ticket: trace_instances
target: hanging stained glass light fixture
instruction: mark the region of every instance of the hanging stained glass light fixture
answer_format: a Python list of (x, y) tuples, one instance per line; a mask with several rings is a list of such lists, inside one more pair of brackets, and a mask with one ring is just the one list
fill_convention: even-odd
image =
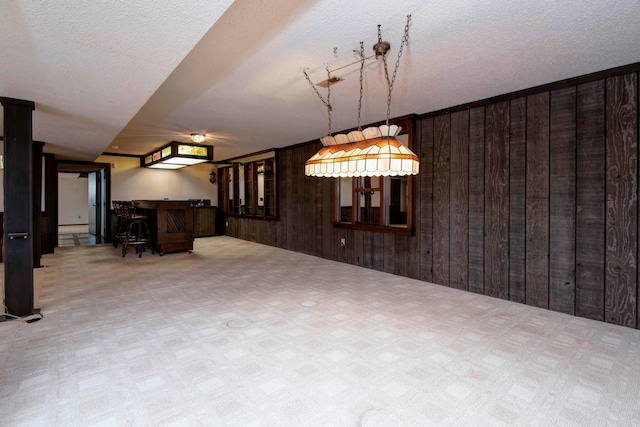
[(394, 125), (389, 126), (391, 99), (391, 95), (404, 45), (407, 43), (411, 15), (408, 15), (405, 30), (392, 77), (390, 79), (387, 65), (386, 54), (390, 48), (390, 43), (382, 41), (380, 25), (378, 27), (378, 41), (373, 47), (376, 58), (382, 56), (388, 92), (386, 121), (384, 126), (372, 127), (361, 130), (360, 125), (360, 118), (363, 88), (363, 72), (365, 56), (362, 42), (360, 52), (361, 63), (360, 74), (360, 96), (358, 108), (358, 130), (345, 134), (331, 135), (331, 109), (330, 99), (331, 73), (327, 66), (328, 77), (327, 82), (328, 93), (326, 102), (311, 81), (307, 73), (303, 70), (306, 78), (327, 108), (329, 120), (329, 135), (320, 139), (324, 147), (305, 162), (305, 175), (323, 177), (401, 176), (419, 174), (419, 161), (417, 156), (396, 137), (402, 129)]

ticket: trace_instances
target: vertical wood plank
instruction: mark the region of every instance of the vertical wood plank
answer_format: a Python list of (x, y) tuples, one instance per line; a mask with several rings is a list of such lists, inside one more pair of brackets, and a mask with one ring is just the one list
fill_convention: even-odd
[(450, 162), (450, 133), (451, 123), (449, 114), (444, 114), (434, 118), (434, 141), (433, 198), (433, 283), (450, 286), (450, 253), (449, 249), (450, 245)]
[(384, 234), (375, 232), (371, 234), (373, 234), (373, 268), (380, 271), (384, 271), (385, 265), (385, 247)]
[(394, 267), (393, 274), (402, 276), (406, 276), (405, 263), (405, 258), (406, 254), (405, 247), (405, 236), (397, 235), (396, 237), (394, 234), (395, 240), (394, 263)]
[(542, 308), (548, 308), (549, 292), (549, 159), (549, 93), (545, 92), (527, 97), (527, 171), (526, 194), (527, 207), (526, 230), (527, 241), (526, 248), (526, 273), (527, 277), (526, 292), (526, 304)]
[(550, 212), (549, 277), (549, 309), (573, 315), (575, 311), (575, 248), (576, 180), (576, 90), (575, 85), (571, 87), (550, 92), (550, 183), (551, 181), (549, 208)]
[(420, 190), (418, 199), (415, 204), (419, 204), (419, 217), (416, 222), (419, 222), (421, 232), (419, 236), (420, 256), (420, 279), (424, 281), (433, 282), (433, 276), (433, 171), (433, 118), (422, 119), (418, 124), (420, 130), (418, 133), (419, 139), (420, 172), (418, 176)]
[(511, 100), (510, 126), (511, 126), (509, 162), (510, 171), (509, 202), (509, 300), (524, 304), (525, 298), (526, 275), (525, 270), (525, 243), (526, 235), (525, 231), (526, 209), (526, 97)]
[(349, 229), (344, 229), (344, 235), (346, 239), (346, 244), (343, 250), (343, 255), (344, 257), (342, 261), (347, 263), (354, 264), (355, 262), (355, 253), (356, 249), (355, 232), (357, 230)]
[(297, 252), (303, 252), (304, 246), (301, 242), (301, 237), (303, 234), (304, 223), (300, 221), (304, 200), (304, 196), (300, 188), (302, 184), (300, 180), (296, 165), (297, 165), (300, 157), (299, 154), (299, 149), (291, 149), (291, 163), (290, 168), (293, 187), (292, 197), (290, 201), (291, 212), (292, 216), (291, 220), (293, 241), (290, 244), (291, 249)]
[(451, 287), (468, 291), (468, 279), (469, 267), (468, 263), (469, 235), (469, 111), (465, 110), (451, 114), (451, 144), (450, 221), (450, 237), (450, 279)]
[(254, 237), (256, 242), (259, 243), (264, 244), (265, 242), (265, 223), (264, 221), (256, 222), (258, 221), (253, 221), (254, 225)]
[(384, 256), (383, 261), (383, 271), (389, 273), (393, 273), (395, 268), (395, 235), (386, 233), (383, 233)]
[(272, 246), (277, 246), (276, 232), (277, 222), (275, 221), (264, 221), (265, 225), (264, 230), (264, 244)]
[(416, 236), (405, 236), (404, 236), (405, 258), (404, 256), (405, 263), (404, 267), (406, 276), (411, 278), (418, 279), (420, 278), (420, 258), (419, 239), (415, 237), (420, 235), (419, 224), (415, 224), (416, 232)]
[(255, 237), (256, 233), (255, 231), (256, 227), (255, 223), (256, 224), (254, 220), (250, 220), (246, 218), (245, 217), (246, 231), (246, 239), (250, 241), (255, 242)]
[(509, 223), (509, 102), (500, 102), (489, 105), (486, 110), (485, 161), (485, 258), (484, 262), (485, 270), (485, 295), (506, 299), (509, 297), (508, 291)]
[(307, 159), (315, 154), (312, 145), (306, 145), (302, 151), (302, 157), (297, 167), (300, 171), (300, 175), (304, 181), (305, 206), (304, 215), (302, 219), (305, 225), (305, 233), (307, 233), (306, 244), (306, 254), (316, 255), (316, 243), (319, 239), (317, 237), (317, 223), (320, 219), (316, 214), (316, 183), (319, 178), (306, 176), (304, 172), (304, 165)]
[[(421, 194), (421, 180), (415, 176), (409, 178), (412, 184), (412, 191), (411, 198), (413, 202), (413, 217), (412, 226), (415, 233), (411, 236), (406, 236), (405, 239), (406, 256), (405, 261), (405, 269), (407, 276), (416, 279), (420, 279), (420, 268), (421, 256), (420, 237), (422, 232), (420, 220), (421, 210), (420, 198), (417, 196)], [(419, 159), (422, 167), (423, 163), (422, 154), (420, 150), (420, 146), (422, 126), (414, 124), (413, 148)]]
[(282, 160), (280, 169), (281, 173), (280, 175), (283, 180), (283, 186), (284, 191), (280, 193), (283, 197), (282, 204), (281, 218), (283, 230), (282, 231), (282, 247), (286, 249), (290, 249), (290, 243), (293, 238), (291, 230), (290, 221), (292, 214), (290, 201), (293, 196), (293, 185), (291, 173), (291, 149), (286, 149), (281, 154), (280, 159)]
[(374, 269), (373, 252), (373, 233), (370, 231), (363, 231), (363, 267)]
[[(338, 250), (340, 249), (339, 241), (340, 237), (344, 237), (341, 229), (336, 226), (332, 224), (330, 228), (330, 236), (328, 240), (330, 251), (330, 259), (335, 260), (339, 260)], [(332, 177), (332, 199), (335, 195), (335, 191), (336, 179)], [(333, 202), (331, 204), (333, 207)]]
[(256, 241), (262, 244), (272, 245), (268, 241), (270, 236), (266, 233), (268, 233), (267, 227), (269, 227), (272, 221), (253, 221), (256, 222)]
[[(314, 205), (315, 225), (315, 242), (314, 255), (319, 257), (323, 256), (323, 244), (325, 223), (325, 219), (323, 216), (324, 203), (331, 205), (331, 200), (324, 200), (323, 182), (328, 180), (325, 178), (314, 178)], [(319, 147), (313, 145), (312, 155), (317, 152)]]
[(605, 321), (635, 328), (637, 320), (637, 230), (638, 220), (637, 199), (638, 195), (637, 176), (637, 73), (608, 78), (606, 89), (606, 147), (607, 173), (606, 194), (607, 198), (606, 237), (606, 270)]
[(277, 204), (276, 209), (278, 218), (276, 228), (275, 226), (276, 234), (276, 246), (280, 248), (284, 247), (285, 232), (284, 227), (284, 221), (283, 217), (285, 210), (286, 202), (285, 204), (286, 196), (286, 186), (284, 182), (283, 165), (282, 167), (283, 159), (283, 155), (281, 150), (276, 153), (276, 160), (275, 169), (276, 179), (275, 183), (276, 187), (276, 198)]
[(333, 194), (335, 183), (335, 178), (322, 178), (322, 219), (323, 217), (322, 226), (322, 255), (324, 258), (331, 259), (332, 249), (332, 244), (331, 246), (333, 236), (332, 233), (335, 229), (332, 218)]
[(576, 243), (576, 315), (600, 321), (604, 321), (605, 277), (605, 194), (606, 170), (605, 143), (605, 80), (593, 81), (577, 86), (577, 170), (576, 174), (577, 184)]
[(229, 225), (227, 228), (230, 236), (233, 237), (238, 238), (237, 225), (238, 219), (235, 217), (231, 217), (227, 220)]
[(305, 222), (302, 217), (304, 212), (304, 206), (305, 196), (302, 188), (304, 184), (303, 179), (300, 175), (299, 170), (301, 155), (300, 147), (292, 148), (292, 163), (291, 167), (292, 171), (292, 177), (294, 184), (294, 197), (292, 201), (292, 207), (294, 211), (294, 241), (293, 250), (297, 252), (305, 253), (305, 244), (300, 237), (304, 235), (305, 229)]
[(315, 254), (316, 239), (316, 222), (318, 218), (315, 214), (315, 182), (318, 178), (306, 176), (304, 172), (304, 165), (307, 159), (315, 153), (311, 151), (314, 148), (308, 144), (300, 149), (301, 153), (300, 162), (295, 166), (299, 172), (303, 183), (304, 205), (304, 213), (302, 219), (304, 225), (305, 247), (305, 254)]
[(469, 287), (469, 291), (484, 295), (484, 241), (485, 179), (485, 107), (477, 107), (470, 111), (469, 170)]
[(307, 239), (304, 238), (307, 226), (307, 222), (304, 217), (305, 206), (304, 175), (301, 171), (300, 165), (302, 160), (301, 150), (298, 146), (296, 149), (293, 149), (293, 159), (292, 170), (293, 174), (295, 199), (293, 201), (293, 206), (295, 213), (295, 226), (294, 233), (296, 245), (294, 245), (296, 252), (306, 253), (306, 243)]
[(364, 262), (364, 232), (360, 230), (354, 230), (354, 236), (353, 234), (354, 244), (354, 258), (353, 263), (359, 266), (363, 266)]

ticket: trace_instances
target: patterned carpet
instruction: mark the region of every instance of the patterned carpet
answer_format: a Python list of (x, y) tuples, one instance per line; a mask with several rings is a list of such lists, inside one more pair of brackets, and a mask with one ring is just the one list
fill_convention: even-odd
[(0, 323), (0, 423), (4, 426), (500, 426), (565, 426), (640, 425), (640, 331), (559, 314), (357, 267), (225, 237), (196, 238), (194, 253), (123, 257), (112, 245), (62, 247), (43, 258), (45, 280), (40, 297), (43, 319), (32, 324), (15, 320)]

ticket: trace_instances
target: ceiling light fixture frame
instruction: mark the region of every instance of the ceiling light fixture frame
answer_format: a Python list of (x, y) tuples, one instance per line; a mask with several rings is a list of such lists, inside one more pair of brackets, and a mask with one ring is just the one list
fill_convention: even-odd
[(197, 144), (190, 144), (173, 141), (167, 145), (148, 154), (140, 158), (141, 167), (159, 169), (177, 169), (201, 163), (210, 162), (213, 160), (213, 146)]

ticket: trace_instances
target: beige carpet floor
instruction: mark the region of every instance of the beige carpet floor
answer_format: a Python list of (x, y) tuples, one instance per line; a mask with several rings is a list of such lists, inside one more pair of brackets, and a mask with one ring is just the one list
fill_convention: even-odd
[(126, 255), (109, 245), (58, 248), (43, 259), (45, 280), (40, 300), (44, 319), (33, 323), (16, 320), (0, 322), (0, 425), (5, 426), (590, 426), (640, 426), (640, 331), (555, 313), (383, 273), (221, 236), (196, 239), (194, 253)]

